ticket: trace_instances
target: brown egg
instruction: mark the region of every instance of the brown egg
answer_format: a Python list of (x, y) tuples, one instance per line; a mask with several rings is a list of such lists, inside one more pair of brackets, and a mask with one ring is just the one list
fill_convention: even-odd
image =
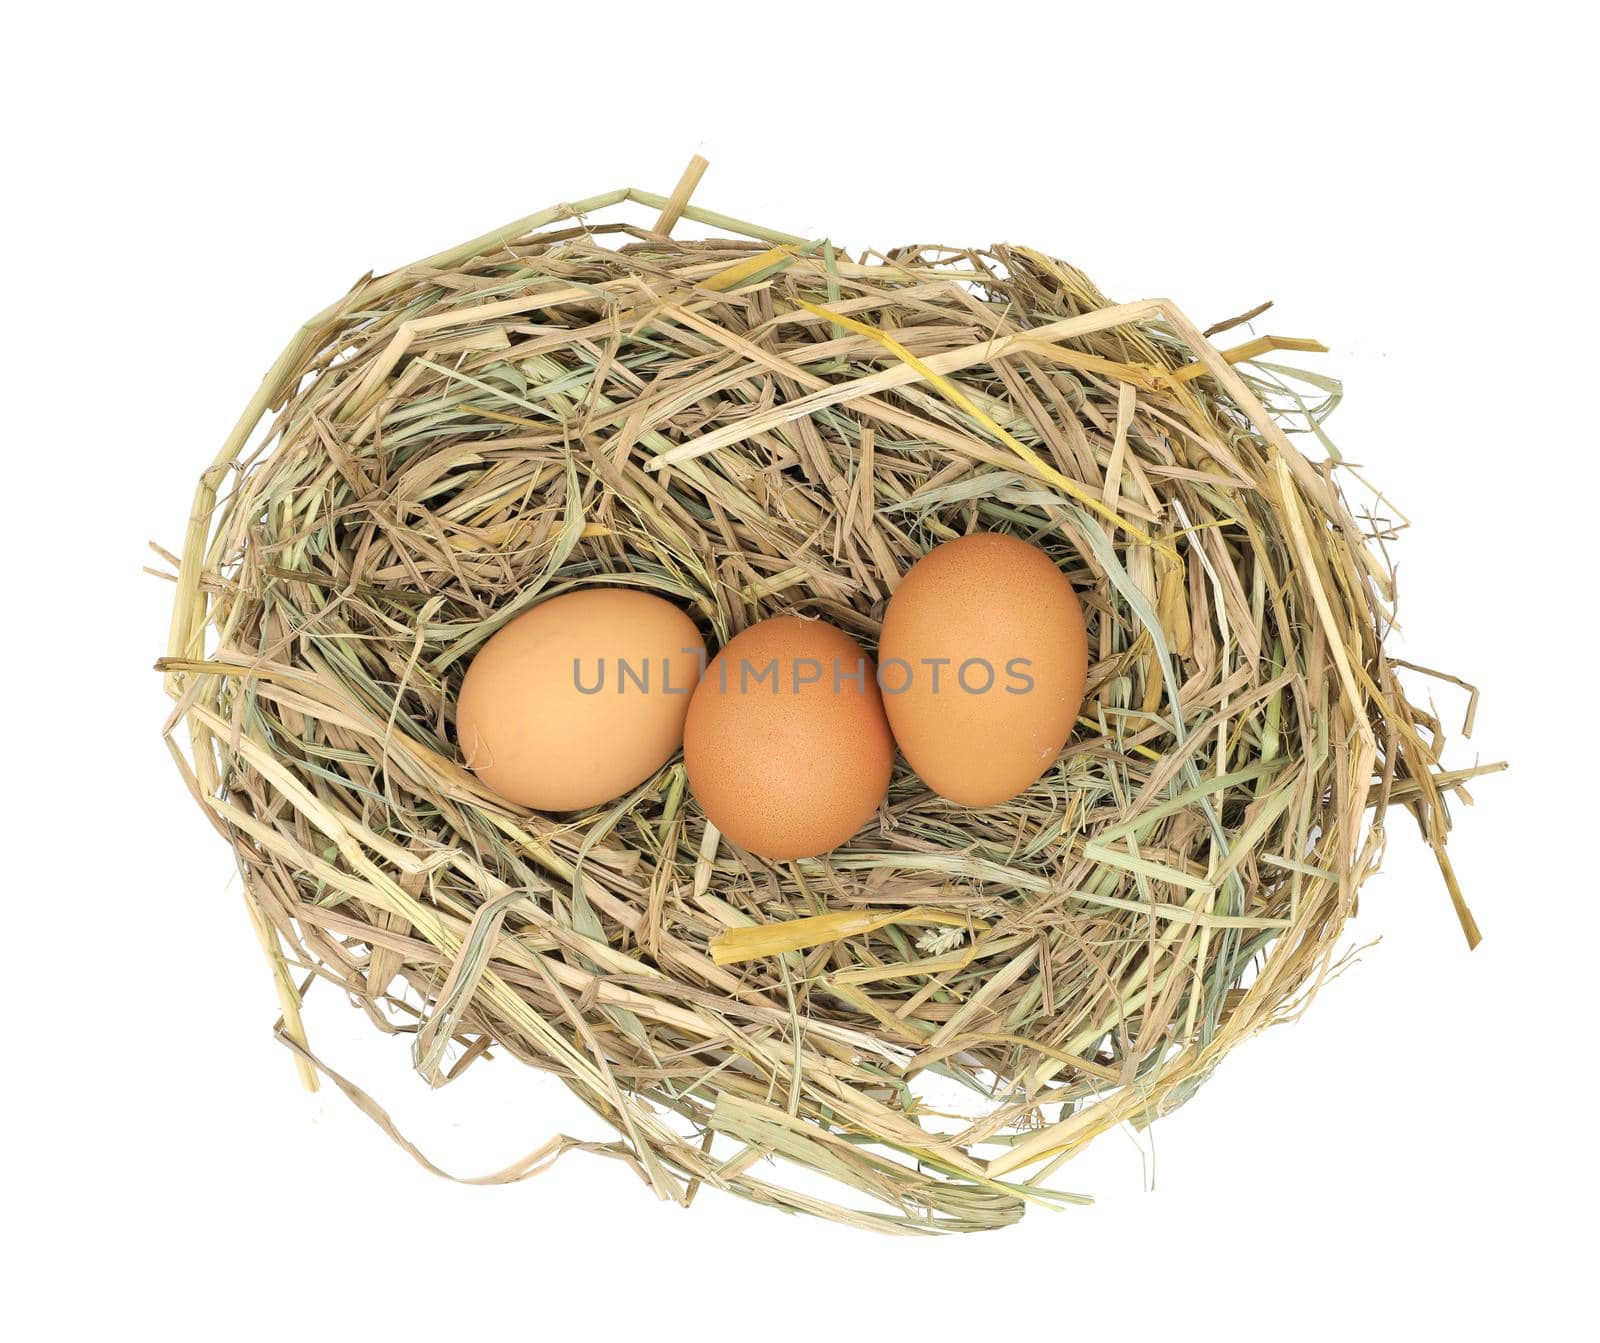
[(992, 806), (1010, 799), (1036, 781), (1053, 762), (1070, 735), (1081, 705), (1087, 674), (1087, 645), (1082, 607), (1069, 581), (1042, 549), (1002, 534), (973, 534), (938, 546), (911, 567), (894, 593), (884, 619), (879, 650), (884, 707), (895, 738), (909, 765), (939, 795), (970, 807)]
[(888, 789), (894, 752), (871, 659), (851, 637), (829, 623), (782, 615), (758, 623), (732, 639), (711, 663), (691, 702), (683, 739), (689, 786), (708, 819), (732, 842), (770, 861), (820, 855), (846, 841), (870, 819)]
[(456, 734), (467, 764), (489, 788), (512, 802), (543, 811), (572, 811), (612, 800), (648, 778), (680, 748), (687, 709), (705, 656), (704, 642), (688, 615), (664, 599), (632, 589), (588, 589), (550, 598), (510, 621), (481, 647), (466, 673), (457, 703)]

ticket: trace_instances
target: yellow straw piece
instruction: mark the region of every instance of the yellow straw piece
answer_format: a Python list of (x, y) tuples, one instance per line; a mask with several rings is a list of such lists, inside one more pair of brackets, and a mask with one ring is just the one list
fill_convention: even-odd
[(892, 924), (918, 923), (985, 931), (986, 926), (968, 917), (929, 907), (916, 907), (879, 912), (861, 909), (841, 910), (775, 923), (728, 929), (715, 935), (709, 943), (712, 960), (720, 965), (771, 957), (850, 937), (868, 934)]
[[(1265, 335), (1220, 352), (1221, 357), (1230, 364), (1237, 364), (1276, 350), (1318, 353), (1328, 353), (1328, 348), (1316, 339)], [(1205, 363), (1196, 361), (1165, 375), (1167, 380), (1174, 383), (1187, 382), (1208, 372)]]
[(735, 289), (770, 267), (796, 256), (796, 252), (791, 247), (779, 246), (754, 255), (698, 282), (699, 288), (722, 292)]

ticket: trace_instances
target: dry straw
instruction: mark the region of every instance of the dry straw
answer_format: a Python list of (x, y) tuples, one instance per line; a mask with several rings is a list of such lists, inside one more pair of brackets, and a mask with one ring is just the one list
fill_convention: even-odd
[[(501, 1052), (557, 1075), (616, 1131), (610, 1142), (558, 1138), (488, 1181), (522, 1179), (573, 1145), (623, 1159), (662, 1198), (688, 1203), (707, 1184), (774, 1207), (902, 1233), (991, 1229), (1062, 1200), (1051, 1174), (1100, 1131), (1171, 1111), (1241, 1039), (1296, 1012), (1323, 978), (1394, 808), (1410, 814), (1435, 853), (1469, 941), (1477, 936), (1445, 854), (1446, 800), (1474, 771), (1442, 771), (1440, 724), (1408, 700), (1384, 647), (1393, 597), (1382, 497), (1357, 516), (1320, 423), (1338, 385), (1261, 361), (1273, 348), (1321, 348), (1265, 336), (1220, 352), (1204, 334), (1167, 300), (1112, 305), (1072, 266), (1024, 247), (912, 248), (857, 256), (690, 206), (698, 161), (672, 198), (627, 189), (550, 209), (392, 274), (366, 279), (299, 330), (201, 480), (181, 558), (164, 676), (176, 703), (166, 738), (196, 800), (232, 846), (283, 1008), (279, 1031), (310, 1087), (325, 1073), (425, 1165), (370, 1098), (318, 1061), (305, 1040), (300, 1002), (319, 980), (336, 985), (384, 1031), (411, 1034), (415, 1068), (434, 1086)], [(759, 618), (788, 611), (833, 620), (871, 647), (896, 580), (931, 545), (973, 530), (1008, 531), (1046, 548), (1085, 595), (1092, 666), (1081, 728), (1043, 780), (1009, 804), (978, 813), (939, 800), (901, 766), (876, 821), (826, 858), (769, 865), (723, 842), (694, 805), (677, 760), (616, 804), (574, 817), (530, 814), (496, 799), (463, 770), (450, 727), (454, 695), (472, 652), (518, 611), (561, 591), (628, 584), (691, 611), (715, 647)], [(734, 237), (670, 238), (680, 216)], [(636, 224), (596, 219), (630, 201), (648, 209)], [(1291, 442), (1295, 430), (1322, 444), (1314, 462)]]

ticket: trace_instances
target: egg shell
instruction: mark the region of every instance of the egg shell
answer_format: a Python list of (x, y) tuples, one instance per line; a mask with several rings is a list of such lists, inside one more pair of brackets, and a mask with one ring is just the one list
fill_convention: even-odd
[[(1079, 715), (1087, 676), (1087, 641), (1081, 604), (1068, 579), (1041, 549), (1004, 534), (978, 533), (941, 544), (917, 561), (900, 582), (885, 613), (879, 648), (885, 710), (897, 744), (918, 777), (941, 796), (971, 808), (1004, 803), (1034, 783), (1059, 755)], [(928, 663), (947, 659), (938, 669)]]
[(853, 638), (832, 624), (793, 616), (779, 616), (759, 622), (731, 640), (711, 663), (691, 703), (685, 729), (685, 763), (690, 789), (707, 818), (734, 844), (771, 861), (819, 855), (843, 843), (869, 821), (886, 793), (893, 765), (893, 746), (876, 681), (873, 661)]
[(650, 777), (680, 749), (687, 710), (705, 657), (704, 641), (685, 612), (660, 597), (631, 589), (586, 589), (550, 598), (511, 620), (484, 644), (470, 663), (457, 700), (456, 735), (466, 763), (491, 790), (516, 804), (542, 811), (571, 811), (609, 802)]

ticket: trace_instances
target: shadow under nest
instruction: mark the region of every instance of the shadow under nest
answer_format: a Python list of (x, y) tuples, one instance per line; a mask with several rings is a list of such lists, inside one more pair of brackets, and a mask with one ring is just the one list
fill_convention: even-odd
[[(1329, 969), (1337, 937), (1381, 851), (1388, 808), (1409, 810), (1436, 853), (1469, 937), (1476, 937), (1445, 856), (1446, 796), (1471, 774), (1439, 768), (1440, 724), (1408, 701), (1383, 646), (1393, 600), (1386, 519), (1352, 513), (1336, 454), (1313, 463), (1288, 433), (1320, 434), (1336, 385), (1261, 361), (1271, 338), (1223, 354), (1167, 301), (1112, 305), (1073, 267), (1021, 246), (847, 254), (690, 207), (681, 213), (728, 234), (694, 242), (589, 216), (628, 201), (663, 210), (665, 198), (629, 190), (558, 208), (354, 289), (298, 333), (201, 483), (182, 559), (165, 673), (190, 745), (168, 742), (198, 801), (234, 848), (284, 1008), (280, 1031), (310, 1085), (322, 1070), (403, 1143), (377, 1105), (311, 1055), (298, 1008), (317, 979), (335, 982), (385, 1030), (412, 1033), (416, 1069), (435, 1086), (500, 1050), (557, 1075), (617, 1131), (608, 1143), (559, 1138), (489, 1180), (523, 1178), (573, 1145), (625, 1159), (660, 1196), (686, 1202), (706, 1184), (776, 1207), (896, 1232), (986, 1230), (1063, 1199), (1048, 1182), (1059, 1165), (1108, 1125), (1145, 1122), (1186, 1100), (1230, 1046), (1298, 1009)], [(932, 545), (974, 530), (1011, 532), (1047, 550), (1084, 598), (1092, 670), (1080, 728), (1040, 782), (1006, 805), (974, 812), (933, 796), (901, 762), (877, 819), (824, 858), (770, 865), (721, 841), (686, 792), (680, 758), (616, 804), (573, 816), (531, 814), (498, 800), (461, 767), (451, 709), (470, 654), (507, 620), (542, 598), (592, 585), (642, 587), (688, 610), (714, 650), (754, 621), (783, 612), (829, 619), (871, 650), (897, 578)], [(797, 947), (722, 965), (710, 945), (736, 929), (794, 930)], [(821, 914), (851, 917), (848, 934), (805, 943)]]

